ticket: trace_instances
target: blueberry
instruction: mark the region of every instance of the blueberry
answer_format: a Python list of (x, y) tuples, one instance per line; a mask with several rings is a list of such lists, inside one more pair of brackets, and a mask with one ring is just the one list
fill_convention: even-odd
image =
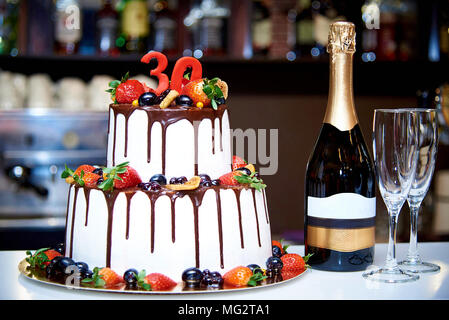
[(199, 176), (201, 179), (201, 183), (206, 182), (206, 181), (211, 182), (211, 179), (209, 175), (205, 174), (200, 174)]
[(283, 264), (282, 260), (278, 257), (277, 257), (272, 256), (268, 258), (266, 262), (267, 269), (271, 270), (274, 272), (279, 272), (282, 270)]
[(67, 267), (75, 264), (75, 261), (72, 259), (68, 257), (64, 257), (59, 260), (58, 265), (62, 270), (65, 270)]
[(253, 273), (253, 274), (258, 273), (262, 273), (263, 275), (263, 271), (259, 265), (255, 264), (251, 264), (247, 266)]
[(177, 184), (177, 178), (176, 177), (172, 177), (169, 182), (171, 184)]
[(282, 256), (282, 250), (278, 247), (280, 246), (273, 245), (272, 248), (272, 255), (279, 258)]
[(139, 104), (139, 106), (150, 106), (154, 104), (157, 97), (158, 96), (154, 93), (150, 92), (146, 92), (141, 95), (140, 96), (138, 100)]
[(155, 174), (150, 178), (150, 182), (156, 182), (160, 185), (166, 185), (167, 183), (166, 177), (164, 175), (160, 174)]
[(243, 172), (247, 175), (251, 175), (251, 171), (247, 168), (243, 167), (235, 169)]
[(201, 286), (204, 287), (212, 287), (214, 288), (221, 287), (223, 283), (223, 279), (220, 273), (215, 271), (214, 272), (204, 273), (203, 272), (203, 276), (201, 280)]
[(182, 106), (191, 106), (193, 105), (193, 101), (189, 96), (185, 95), (181, 95), (176, 98), (176, 104)]
[(104, 182), (104, 178), (101, 176), (102, 177), (98, 178), (97, 183), (96, 181), (97, 186)]
[(182, 279), (186, 284), (187, 286), (192, 287), (199, 287), (202, 279), (203, 277), (203, 273), (200, 269), (196, 268), (187, 268), (182, 274)]
[(102, 168), (97, 168), (93, 170), (92, 173), (102, 176), (103, 176), (103, 172)]
[(133, 286), (137, 285), (138, 279), (137, 280), (138, 271), (135, 269), (131, 269), (133, 268), (129, 269), (124, 272), (123, 279), (128, 286)]
[(180, 176), (182, 177), (177, 178), (177, 183), (179, 184), (183, 184), (188, 181), (186, 177), (184, 176)]
[(157, 191), (161, 189), (161, 185), (159, 183), (155, 182), (150, 182), (149, 185), (149, 190), (152, 191)]
[(219, 98), (215, 100), (217, 103), (217, 105), (220, 105), (225, 104), (226, 101), (224, 97), (220, 97), (222, 98)]
[(214, 186), (219, 186), (220, 184), (220, 180), (219, 179), (215, 179), (211, 181), (211, 184)]
[(211, 187), (212, 186), (212, 182), (210, 181), (206, 181), (200, 184), (204, 187)]
[(89, 268), (87, 264), (83, 262), (77, 262), (76, 261), (75, 266), (79, 268), (78, 269), (79, 273), (83, 274), (89, 270)]
[(85, 272), (81, 274), (81, 276), (83, 279), (88, 278), (92, 278), (93, 276), (93, 272), (92, 270), (89, 270), (85, 271)]

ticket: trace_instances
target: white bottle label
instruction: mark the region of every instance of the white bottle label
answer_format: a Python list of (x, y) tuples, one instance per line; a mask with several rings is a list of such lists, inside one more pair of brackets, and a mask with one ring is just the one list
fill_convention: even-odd
[(355, 193), (339, 193), (329, 197), (321, 198), (308, 196), (308, 210), (307, 214), (311, 217), (331, 219), (363, 219), (375, 217), (376, 213), (376, 197), (368, 198)]

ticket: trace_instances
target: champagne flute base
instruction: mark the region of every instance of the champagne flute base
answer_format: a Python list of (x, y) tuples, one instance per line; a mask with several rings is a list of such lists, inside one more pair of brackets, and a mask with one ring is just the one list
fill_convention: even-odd
[(406, 272), (417, 273), (428, 273), (437, 272), (440, 270), (440, 266), (437, 265), (432, 263), (427, 262), (415, 261), (411, 261), (405, 260), (400, 262), (399, 263), (399, 267), (402, 271)]
[(387, 283), (401, 283), (415, 281), (419, 279), (419, 276), (415, 274), (410, 274), (401, 270), (402, 269), (396, 268), (391, 269), (389, 268), (380, 268), (378, 269), (364, 272), (363, 277), (368, 280)]

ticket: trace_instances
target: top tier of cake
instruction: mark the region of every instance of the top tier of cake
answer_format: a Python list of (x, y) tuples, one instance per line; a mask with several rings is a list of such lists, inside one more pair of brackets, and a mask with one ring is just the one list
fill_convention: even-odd
[(148, 181), (153, 174), (163, 174), (168, 177), (175, 177), (184, 176), (189, 177), (203, 173), (207, 173), (212, 179), (216, 178), (230, 171), (232, 161), (230, 127), (227, 106), (221, 105), (215, 110), (211, 108), (192, 108), (180, 106), (172, 106), (162, 110), (158, 105), (134, 107), (130, 104), (111, 104), (109, 108), (109, 116), (107, 166), (110, 167), (126, 161), (139, 173), (143, 181)]

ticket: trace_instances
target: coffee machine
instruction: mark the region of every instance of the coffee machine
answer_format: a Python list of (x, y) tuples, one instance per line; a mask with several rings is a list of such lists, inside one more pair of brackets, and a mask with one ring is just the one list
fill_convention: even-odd
[[(0, 112), (0, 249), (19, 249), (39, 247), (37, 242), (54, 241), (60, 240), (64, 231), (67, 201), (68, 187), (64, 179), (59, 178), (66, 165), (71, 168), (75, 168), (81, 164), (106, 165), (107, 135), (108, 117), (107, 112), (73, 112), (61, 110), (43, 109), (24, 109), (26, 110), (4, 111)], [(46, 239), (53, 236), (58, 239)], [(31, 231), (34, 236), (29, 236)]]

